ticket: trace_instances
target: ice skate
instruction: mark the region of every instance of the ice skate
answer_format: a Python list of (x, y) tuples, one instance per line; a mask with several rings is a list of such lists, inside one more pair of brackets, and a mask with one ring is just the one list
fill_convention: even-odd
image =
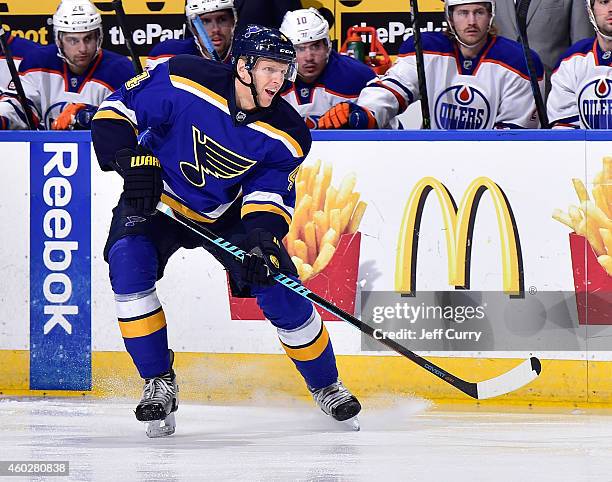
[(136, 408), (135, 413), (137, 420), (145, 422), (146, 426), (146, 435), (151, 438), (165, 437), (174, 434), (176, 425), (174, 413), (178, 408), (178, 386), (176, 382), (176, 377), (172, 366), (174, 355), (172, 351), (170, 352), (171, 362), (171, 367), (169, 371), (156, 377), (145, 379), (145, 383), (142, 398)]
[(316, 390), (309, 389), (312, 395), (314, 400), (324, 413), (341, 422), (357, 432), (360, 428), (359, 421), (357, 417), (362, 407), (359, 402), (342, 383), (339, 379), (330, 385)]

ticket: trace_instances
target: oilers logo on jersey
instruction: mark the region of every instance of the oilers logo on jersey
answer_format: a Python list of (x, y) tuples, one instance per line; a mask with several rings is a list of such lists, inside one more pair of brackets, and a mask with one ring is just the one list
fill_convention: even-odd
[(491, 112), (490, 104), (483, 92), (473, 86), (465, 84), (458, 84), (449, 87), (441, 92), (435, 101), (435, 120), (437, 129), (485, 129), (489, 123)]
[(612, 91), (612, 80), (602, 77), (587, 82), (579, 93), (578, 98), (579, 113), (582, 124), (589, 129), (612, 129), (612, 96), (610, 95)]
[(192, 126), (193, 138), (193, 150), (195, 158), (195, 162), (191, 163), (184, 161), (179, 162), (180, 169), (185, 178), (193, 185), (197, 187), (203, 187), (206, 183), (206, 175), (212, 176), (218, 179), (230, 179), (241, 175), (257, 163), (245, 157), (239, 155), (226, 148), (202, 132), (194, 126)]

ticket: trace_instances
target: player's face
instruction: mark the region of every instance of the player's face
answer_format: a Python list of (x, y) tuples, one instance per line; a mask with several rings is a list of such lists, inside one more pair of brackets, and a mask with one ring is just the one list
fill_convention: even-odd
[(312, 83), (319, 77), (327, 64), (328, 52), (328, 43), (323, 39), (305, 43), (295, 46), (298, 64), (298, 73), (303, 80), (308, 83)]
[(609, 36), (612, 35), (612, 0), (595, 0), (593, 4), (593, 13), (598, 27), (602, 33)]
[(476, 3), (474, 4), (459, 5), (453, 8), (451, 15), (452, 22), (457, 35), (461, 41), (469, 45), (479, 44), (487, 35), (491, 18), (491, 14), (485, 5)]
[(268, 59), (259, 59), (252, 71), (253, 78), (258, 97), (258, 102), (261, 107), (269, 107), (275, 96), (282, 86), (289, 68), (289, 66), (285, 63)]
[(224, 54), (230, 48), (234, 26), (234, 18), (233, 13), (230, 9), (201, 15), (200, 18), (216, 52), (220, 55)]
[(64, 55), (70, 62), (69, 67), (77, 73), (81, 73), (81, 71), (85, 71), (97, 53), (99, 31), (95, 31), (76, 33), (61, 33), (60, 42)]

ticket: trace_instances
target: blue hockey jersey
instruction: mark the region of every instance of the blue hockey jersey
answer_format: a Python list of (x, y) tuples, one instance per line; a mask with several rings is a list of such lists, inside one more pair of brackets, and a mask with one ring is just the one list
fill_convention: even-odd
[(264, 228), (283, 236), (290, 223), (295, 203), (295, 176), (311, 145), (310, 133), (296, 111), (281, 98), (276, 98), (269, 108), (246, 112), (239, 109), (235, 103), (234, 80), (231, 67), (199, 57), (181, 55), (135, 77), (114, 93), (101, 105), (92, 123), (92, 135), (97, 156), (103, 170), (114, 169), (115, 152), (126, 147), (135, 147), (138, 139), (159, 158), (163, 170), (164, 190), (163, 200), (172, 207), (200, 222), (214, 222), (235, 202), (242, 202), (242, 219), (253, 213), (266, 220)]

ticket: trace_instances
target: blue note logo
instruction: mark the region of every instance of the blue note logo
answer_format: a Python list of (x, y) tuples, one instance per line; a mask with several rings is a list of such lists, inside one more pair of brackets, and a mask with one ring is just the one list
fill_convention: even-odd
[(590, 81), (583, 87), (578, 96), (579, 115), (582, 123), (585, 128), (592, 129), (612, 129), (612, 100), (610, 95), (612, 91), (612, 80), (605, 78), (597, 78)]
[(434, 118), (437, 128), (442, 129), (483, 129), (488, 126), (491, 114), (491, 109), (490, 104), (486, 97), (480, 90), (473, 86), (465, 84), (460, 84), (449, 87), (440, 93), (435, 101), (434, 112)]
[(180, 161), (179, 166), (184, 177), (193, 185), (200, 188), (205, 185), (207, 176), (218, 179), (232, 179), (243, 175), (249, 169), (256, 164), (256, 162), (230, 150), (214, 140), (196, 127), (192, 126), (194, 162)]

